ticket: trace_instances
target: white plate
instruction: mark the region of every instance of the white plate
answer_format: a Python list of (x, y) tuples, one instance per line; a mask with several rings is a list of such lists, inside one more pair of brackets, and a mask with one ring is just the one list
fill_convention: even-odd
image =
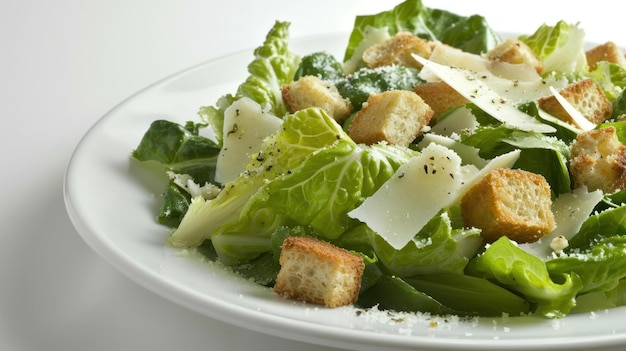
[[(626, 343), (626, 309), (622, 308), (570, 316), (559, 320), (536, 318), (488, 318), (463, 321), (412, 315), (392, 315), (382, 312), (358, 311), (352, 307), (328, 309), (287, 301), (276, 296), (272, 291), (231, 274), (218, 265), (188, 257), (184, 252), (164, 247), (168, 229), (156, 223), (160, 195), (166, 182), (165, 175), (131, 159), (130, 154), (152, 121), (160, 118), (180, 122), (197, 119), (198, 106), (214, 104), (221, 95), (234, 91), (247, 75), (246, 66), (252, 58), (251, 49), (199, 65), (162, 80), (124, 101), (95, 124), (83, 138), (75, 151), (67, 170), (65, 182), (65, 199), (68, 212), (78, 232), (95, 251), (136, 282), (164, 297), (199, 313), (260, 332), (316, 344), (362, 350), (400, 349), (475, 350), (499, 349), (530, 350), (563, 348), (574, 349), (603, 349)], [(294, 41), (292, 49), (301, 55), (325, 49), (341, 58), (348, 35), (328, 35)]]

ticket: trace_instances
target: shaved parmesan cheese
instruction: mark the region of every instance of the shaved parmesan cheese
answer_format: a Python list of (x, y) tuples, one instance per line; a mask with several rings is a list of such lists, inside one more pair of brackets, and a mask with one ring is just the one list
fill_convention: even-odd
[(215, 198), (221, 190), (218, 186), (207, 182), (203, 185), (197, 184), (189, 174), (180, 174), (170, 171), (165, 172), (171, 180), (177, 185), (186, 191), (190, 194), (192, 198), (201, 197), (207, 200)]
[(418, 143), (418, 147), (422, 149), (428, 146), (429, 144), (434, 143), (445, 146), (458, 154), (462, 159), (464, 164), (472, 164), (479, 168), (484, 167), (488, 161), (479, 156), (479, 149), (462, 143), (449, 137), (430, 133), (428, 133), (423, 136), (422, 140)]
[(470, 109), (465, 107), (460, 107), (438, 119), (436, 124), (431, 128), (430, 132), (445, 136), (459, 135), (466, 131), (474, 129), (480, 125)]
[[(544, 92), (526, 87), (518, 87), (522, 83), (497, 77), (487, 72), (480, 73), (452, 66), (443, 65), (423, 58), (416, 55), (411, 55), (422, 65), (470, 101), (495, 118), (506, 125), (526, 131), (533, 131), (543, 133), (548, 133), (556, 131), (553, 127), (542, 123), (533, 117), (528, 115), (516, 108), (515, 104), (523, 100), (530, 100), (538, 96), (544, 96)], [(527, 84), (535, 84), (536, 88), (546, 85), (540, 82)], [(508, 95), (502, 94), (508, 90)], [(498, 87), (497, 91), (494, 87)]]
[(216, 173), (215, 178), (219, 183), (224, 184), (238, 177), (240, 173), (244, 171), (251, 159), (252, 155), (258, 152), (264, 139), (277, 131), (282, 124), (282, 120), (275, 116), (263, 112), (261, 106), (250, 98), (244, 97), (235, 102), (225, 110), (224, 117), (223, 142), (223, 146), (219, 154), (216, 165)]
[(552, 208), (555, 217), (556, 227), (551, 233), (532, 243), (519, 244), (519, 247), (532, 254), (544, 260), (551, 258), (554, 250), (550, 245), (556, 238), (561, 237), (567, 241), (573, 237), (580, 229), (583, 223), (589, 216), (597, 204), (603, 197), (602, 191), (596, 190), (589, 193), (586, 187), (582, 187), (574, 190), (573, 192), (561, 194), (553, 203)]
[(519, 158), (522, 151), (518, 149), (502, 155), (496, 157), (491, 160), (478, 172), (472, 175), (472, 177), (467, 179), (459, 190), (457, 196), (453, 202), (460, 201), (463, 195), (475, 184), (484, 178), (487, 174), (496, 169), (501, 168), (511, 168)]
[(570, 116), (573, 120), (575, 125), (579, 128), (584, 131), (588, 131), (593, 129), (597, 126), (586, 118), (560, 94), (554, 87), (550, 87), (550, 89), (556, 99), (559, 103), (565, 110)]
[(398, 169), (392, 178), (385, 182), (378, 191), (364, 201), (360, 206), (348, 213), (349, 216), (365, 223), (387, 241), (395, 249), (402, 249), (427, 223), (434, 216), (442, 209), (458, 201), (469, 188), (493, 169), (503, 167), (511, 167), (519, 156), (519, 150), (511, 152), (494, 159), (479, 171), (474, 165), (461, 166), (461, 157), (452, 150), (436, 143), (431, 143), (422, 150), (420, 154)]
[(492, 61), (482, 56), (463, 51), (457, 48), (446, 45), (436, 45), (429, 58), (430, 61), (449, 66), (454, 66), (476, 72), (489, 72), (495, 75), (510, 80), (539, 82), (542, 78), (537, 72), (534, 67), (528, 64), (515, 64), (507, 62)]
[(436, 213), (454, 198), (462, 183), (461, 159), (458, 155), (446, 147), (435, 144), (429, 144), (420, 154), (404, 165), (375, 193), (364, 201), (362, 205), (347, 214), (351, 217), (358, 219), (365, 223), (398, 250), (405, 246)]

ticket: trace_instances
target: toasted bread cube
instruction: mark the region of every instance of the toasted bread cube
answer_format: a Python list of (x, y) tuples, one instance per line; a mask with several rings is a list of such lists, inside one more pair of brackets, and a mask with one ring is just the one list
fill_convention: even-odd
[(535, 70), (539, 73), (543, 72), (543, 64), (532, 49), (526, 44), (518, 39), (510, 38), (499, 44), (487, 53), (486, 56), (490, 61), (506, 62), (514, 64), (527, 64), (535, 68)]
[[(568, 85), (559, 92), (567, 101), (587, 119), (594, 124), (599, 124), (609, 119), (612, 113), (612, 105), (602, 90), (599, 84), (590, 79), (585, 79)], [(538, 99), (539, 107), (548, 113), (562, 120), (570, 123), (576, 125), (575, 122), (553, 95)]]
[(360, 290), (362, 276), (364, 269), (364, 262), (360, 256), (326, 242), (307, 236), (287, 237), (283, 243), (280, 258), (281, 269), (278, 274), (274, 288), (275, 293), (291, 299), (323, 305), (327, 307), (338, 307), (352, 304), (357, 300)]
[(468, 100), (445, 82), (428, 82), (430, 83), (419, 84), (414, 88), (414, 92), (422, 98), (428, 106), (429, 105), (434, 111), (432, 118), (435, 119), (443, 114), (451, 108), (469, 103), (469, 100)]
[(409, 32), (399, 32), (390, 38), (379, 44), (373, 45), (364, 51), (362, 58), (366, 66), (370, 68), (393, 65), (401, 65), (418, 68), (423, 66), (412, 57), (412, 53), (428, 59), (432, 51), (433, 44), (427, 40), (421, 38)]
[(471, 187), (461, 200), (461, 214), (466, 226), (482, 229), (482, 237), (490, 243), (503, 236), (520, 243), (533, 242), (551, 232), (556, 224), (551, 208), (552, 203), (550, 186), (543, 176), (518, 169), (506, 169), (500, 168), (492, 171), (476, 184)]
[(294, 113), (300, 110), (311, 107), (318, 107), (322, 109), (337, 121), (342, 122), (352, 113), (353, 107), (351, 103), (348, 99), (342, 97), (335, 86), (315, 76), (305, 76), (282, 87), (282, 96), (289, 112)]
[(626, 68), (626, 59), (622, 50), (612, 41), (607, 42), (599, 45), (585, 52), (588, 65), (590, 70), (594, 70), (596, 67), (598, 62), (607, 61), (621, 66), (622, 67)]
[(415, 138), (422, 134), (423, 127), (428, 125), (434, 113), (431, 107), (426, 104), (422, 98), (412, 91), (398, 90), (393, 90), (377, 94), (372, 94), (362, 108), (355, 116), (349, 130), (349, 135), (356, 143), (373, 144), (383, 141), (392, 144), (408, 147)]
[(626, 146), (621, 143), (617, 137), (615, 127), (600, 128), (602, 129), (593, 130), (579, 134), (571, 147), (571, 154), (570, 171), (574, 188), (585, 186), (591, 191), (599, 189), (606, 193), (612, 193), (622, 189), (626, 188)]

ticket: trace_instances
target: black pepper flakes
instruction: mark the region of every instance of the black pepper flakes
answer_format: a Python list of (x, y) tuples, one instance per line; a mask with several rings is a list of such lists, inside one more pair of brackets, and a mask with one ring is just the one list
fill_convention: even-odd
[(227, 132), (227, 136), (231, 136), (229, 135), (233, 134), (237, 133), (238, 129), (238, 127), (237, 123), (234, 123), (232, 129)]

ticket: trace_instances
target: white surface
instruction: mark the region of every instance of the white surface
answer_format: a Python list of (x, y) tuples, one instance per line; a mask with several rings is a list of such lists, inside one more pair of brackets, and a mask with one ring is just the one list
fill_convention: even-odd
[[(292, 21), (292, 37), (349, 30), (355, 14), (375, 12), (390, 8), (397, 3), (372, 0), (299, 2), (287, 1), (250, 2), (246, 1), (121, 1), (33, 1), (3, 0), (0, 4), (0, 98), (2, 105), (2, 128), (1, 147), (3, 196), (0, 205), (0, 350), (160, 350), (183, 349), (236, 350), (273, 350), (280, 349), (325, 350), (329, 349), (247, 330), (209, 318), (161, 298), (127, 278), (87, 246), (70, 223), (63, 204), (62, 179), (70, 156), (80, 139), (97, 120), (117, 104), (149, 84), (188, 67), (231, 52), (257, 46), (275, 19)], [(580, 23), (593, 41), (613, 40), (623, 45), (626, 40), (620, 39), (620, 15), (612, 1), (599, 1), (579, 7), (559, 2), (525, 1), (523, 6), (488, 2), (448, 1), (424, 1), (427, 5), (450, 9), (462, 14), (483, 13), (494, 27), (504, 31), (531, 31), (544, 22), (551, 23), (559, 19)]]

